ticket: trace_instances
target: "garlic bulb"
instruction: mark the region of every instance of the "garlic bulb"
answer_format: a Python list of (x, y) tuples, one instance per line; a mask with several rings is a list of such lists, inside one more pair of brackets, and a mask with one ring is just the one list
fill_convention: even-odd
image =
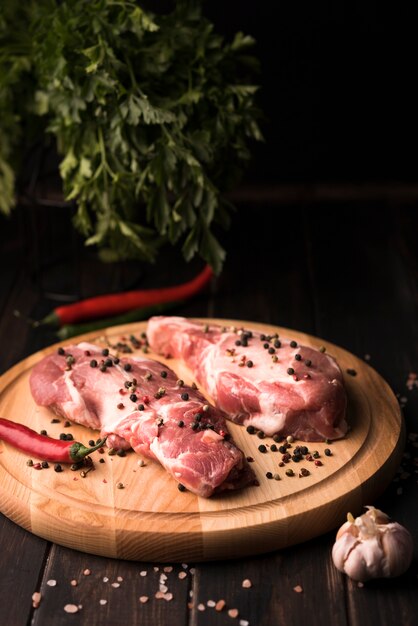
[(373, 578), (392, 577), (400, 575), (407, 570), (412, 560), (413, 548), (412, 538), (407, 529), (395, 522), (390, 522), (387, 515), (374, 507), (367, 507), (367, 512), (355, 519), (351, 514), (347, 515), (347, 520), (338, 531), (332, 553), (333, 562), (338, 569), (354, 580), (363, 582)]

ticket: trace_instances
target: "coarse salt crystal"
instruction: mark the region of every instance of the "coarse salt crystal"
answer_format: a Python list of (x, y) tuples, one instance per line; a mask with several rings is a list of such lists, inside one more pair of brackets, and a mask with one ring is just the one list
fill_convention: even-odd
[(66, 604), (64, 607), (64, 611), (68, 613), (75, 613), (79, 611), (79, 607), (77, 605), (73, 604)]
[(75, 587), (76, 586), (78, 585), (78, 581), (74, 579), (70, 581), (70, 585)]
[(115, 582), (111, 583), (111, 586), (115, 588), (119, 588), (120, 587), (120, 583), (118, 582)]
[(299, 593), (303, 592), (303, 588), (299, 585), (298, 585), (294, 587), (293, 586), (293, 590), (297, 593)]
[(171, 566), (168, 566), (164, 567), (164, 572), (170, 573), (171, 571), (172, 573), (173, 567)]
[(252, 583), (250, 579), (244, 579), (242, 582), (242, 587), (245, 588), (250, 588), (252, 587)]
[(105, 576), (106, 577), (102, 577), (104, 578), (102, 579), (104, 583), (107, 583), (109, 580), (109, 578)]
[(213, 600), (208, 600), (207, 602), (207, 606), (211, 608), (215, 607), (216, 606), (216, 602)]
[(167, 601), (171, 601), (173, 598), (173, 594), (170, 592), (164, 594), (164, 599)]
[(184, 563), (180, 564), (182, 565), (183, 569), (187, 569), (188, 568), (188, 564)]
[(51, 580), (48, 580), (46, 584), (51, 587), (55, 587), (57, 583), (57, 581), (53, 579), (49, 579)]
[(41, 593), (39, 592), (34, 592), (32, 595), (32, 604), (33, 608), (38, 608), (39, 605), (41, 600)]
[(105, 605), (107, 604), (107, 600), (105, 599), (100, 599), (99, 602), (100, 605)]
[(249, 621), (247, 620), (243, 620), (243, 619), (239, 621), (239, 626), (249, 626)]
[(155, 598), (158, 599), (163, 599), (164, 597), (164, 592), (160, 591), (157, 591), (155, 594)]
[(201, 603), (197, 605), (197, 609), (200, 611), (205, 611), (205, 607), (206, 608), (204, 604), (202, 603)]
[(187, 573), (183, 571), (180, 571), (178, 574), (178, 578), (181, 579), (183, 579), (187, 577)]
[(123, 577), (119, 576), (118, 575), (117, 580), (118, 582), (122, 582), (123, 581)]
[(159, 567), (155, 567), (155, 565), (153, 568), (154, 572), (158, 572), (159, 571)]
[(85, 576), (89, 576), (91, 574), (91, 570), (89, 569), (85, 569), (83, 572), (83, 573)]
[(168, 591), (168, 587), (166, 585), (160, 584), (159, 589), (161, 592), (166, 593)]
[(232, 618), (237, 618), (239, 614), (239, 613), (238, 609), (234, 608), (228, 610), (228, 615)]
[(145, 604), (147, 601), (148, 603), (149, 597), (147, 596), (140, 596), (139, 598), (139, 602), (143, 604)]
[(360, 581), (357, 583), (358, 588), (359, 587), (360, 588), (364, 587), (364, 583)]
[(147, 576), (147, 571), (143, 570), (140, 572), (140, 576), (143, 577)]
[(189, 570), (192, 575), (195, 574), (195, 568), (190, 568), (190, 570)]

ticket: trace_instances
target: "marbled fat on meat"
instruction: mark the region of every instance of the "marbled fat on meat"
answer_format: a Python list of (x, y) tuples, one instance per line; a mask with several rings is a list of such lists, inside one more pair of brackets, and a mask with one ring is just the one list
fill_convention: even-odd
[[(108, 436), (108, 445), (117, 448), (132, 448), (137, 452), (159, 461), (175, 479), (196, 494), (206, 497), (220, 491), (240, 488), (255, 483), (255, 477), (243, 454), (229, 437), (224, 416), (220, 410), (211, 406), (206, 410), (207, 401), (198, 390), (185, 386), (179, 386), (176, 374), (164, 365), (148, 358), (125, 356), (104, 371), (97, 367), (91, 367), (90, 363), (93, 358), (100, 364), (104, 359), (98, 347), (92, 344), (81, 343), (66, 347), (64, 356), (57, 353), (47, 356), (34, 367), (30, 379), (30, 387), (35, 402), (70, 420), (101, 431), (101, 436)], [(69, 367), (67, 358), (71, 354), (74, 361)]]
[(182, 360), (191, 371), (196, 380), (211, 397), (219, 408), (234, 422), (253, 426), (268, 435), (291, 435), (304, 441), (321, 441), (341, 438), (346, 434), (348, 426), (345, 418), (347, 401), (341, 370), (333, 357), (306, 346), (300, 346), (286, 338), (270, 336), (266, 338), (258, 331), (246, 329), (239, 331), (221, 328), (215, 325), (206, 326), (183, 317), (153, 317), (148, 322), (147, 337), (152, 350), (159, 354)]

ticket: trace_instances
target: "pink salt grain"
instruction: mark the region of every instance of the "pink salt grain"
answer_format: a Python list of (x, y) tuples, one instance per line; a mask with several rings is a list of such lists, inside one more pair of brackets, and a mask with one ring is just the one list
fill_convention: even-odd
[(225, 600), (221, 599), (222, 600), (218, 600), (215, 606), (216, 611), (222, 611), (224, 608), (226, 604)]
[(39, 605), (42, 597), (40, 592), (34, 592), (32, 595), (32, 604), (33, 608), (38, 608)]
[(297, 593), (299, 593), (303, 592), (303, 588), (299, 585), (298, 585), (294, 587), (293, 586), (293, 590)]
[(239, 614), (239, 613), (238, 609), (234, 608), (230, 609), (229, 608), (228, 613), (229, 617), (233, 618), (237, 618)]
[(183, 579), (187, 577), (187, 573), (183, 571), (180, 571), (178, 574), (178, 578), (181, 579)]
[(245, 588), (250, 588), (252, 587), (252, 583), (250, 579), (244, 579), (242, 582), (242, 587)]
[(78, 581), (74, 579), (70, 581), (70, 585), (74, 587), (78, 585)]
[(147, 603), (149, 599), (149, 597), (147, 596), (140, 596), (139, 598), (139, 602), (143, 604)]
[(83, 573), (85, 576), (89, 576), (91, 574), (91, 570), (89, 569), (85, 569), (83, 572)]
[(67, 613), (72, 613), (70, 614), (76, 613), (79, 611), (79, 607), (77, 605), (73, 604), (66, 604), (64, 607), (64, 611)]

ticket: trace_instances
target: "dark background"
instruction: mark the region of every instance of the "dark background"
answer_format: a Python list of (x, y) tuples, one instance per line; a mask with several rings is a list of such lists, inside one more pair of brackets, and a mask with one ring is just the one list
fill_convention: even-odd
[(417, 181), (417, 113), (416, 82), (417, 47), (416, 24), (406, 8), (394, 2), (386, 10), (381, 3), (368, 0), (362, 2), (298, 1), (224, 2), (209, 0), (204, 3), (204, 13), (213, 20), (219, 32), (230, 35), (240, 30), (255, 37), (257, 44), (255, 51), (261, 62), (260, 102), (267, 119), (263, 126), (265, 145), (255, 145), (253, 162), (247, 176), (248, 181), (275, 183), (326, 181), (345, 182)]

